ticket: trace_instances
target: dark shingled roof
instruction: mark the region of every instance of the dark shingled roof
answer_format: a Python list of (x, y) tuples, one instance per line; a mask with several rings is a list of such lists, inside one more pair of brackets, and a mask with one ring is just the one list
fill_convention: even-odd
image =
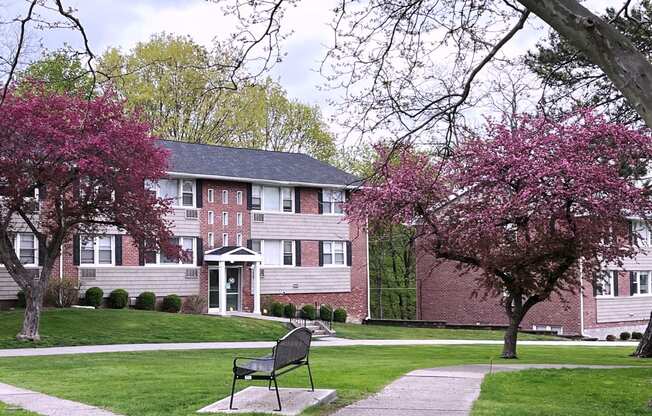
[(298, 153), (280, 152), (228, 147), (164, 140), (159, 140), (160, 144), (171, 152), (169, 171), (174, 172), (198, 175), (208, 175), (224, 177), (303, 183), (341, 185), (350, 185), (357, 181), (356, 177), (328, 164), (315, 159), (307, 155)]

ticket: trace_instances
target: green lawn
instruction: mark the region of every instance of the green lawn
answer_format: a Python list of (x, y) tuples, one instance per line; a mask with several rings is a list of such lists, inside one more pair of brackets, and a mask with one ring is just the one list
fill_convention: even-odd
[[(0, 381), (69, 399), (107, 408), (128, 416), (191, 416), (199, 408), (228, 395), (230, 388), (232, 358), (236, 355), (260, 355), (269, 351), (202, 350), (134, 353), (97, 354), (0, 359)], [(332, 405), (307, 411), (309, 415), (325, 414), (381, 389), (385, 385), (412, 369), (471, 363), (487, 363), (491, 360), (499, 361), (500, 346), (417, 346), (411, 347), (340, 347), (316, 348), (310, 353), (316, 387), (337, 388), (339, 399)], [(631, 349), (615, 347), (520, 347), (520, 363), (562, 363), (630, 365), (651, 365), (650, 361), (637, 360), (630, 357)], [(646, 378), (652, 381), (652, 368), (625, 370), (611, 380), (620, 380), (612, 389), (628, 409), (625, 413), (610, 414), (636, 414), (644, 404), (639, 392), (629, 389), (629, 378), (637, 384)], [(509, 397), (496, 397), (494, 393), (487, 404), (476, 410), (490, 412), (478, 414), (506, 414), (513, 409), (513, 414), (533, 414), (519, 402), (511, 405)], [(307, 386), (307, 375), (302, 368), (281, 378), (280, 386)], [(576, 390), (576, 406), (581, 406), (585, 401), (577, 392), (590, 390), (602, 378), (589, 374), (574, 383), (584, 383), (584, 390)], [(517, 380), (513, 382), (507, 380), (503, 388), (509, 395), (521, 388)], [(591, 395), (590, 409), (600, 405), (603, 399), (597, 395)], [(501, 382), (503, 375), (490, 378), (489, 389), (496, 382)], [(554, 401), (556, 396), (542, 395), (539, 400)], [(499, 413), (492, 413), (490, 406), (502, 406)], [(527, 386), (528, 390), (537, 391), (535, 386)], [(562, 391), (565, 385), (561, 384), (556, 387)], [(252, 384), (242, 382), (240, 388)]]
[(36, 413), (28, 412), (11, 405), (7, 405), (3, 403), (0, 402), (0, 416), (38, 416)]
[(132, 310), (94, 309), (47, 309), (42, 313), (41, 328), (42, 341), (36, 344), (19, 342), (14, 338), (22, 326), (23, 310), (0, 312), (0, 348), (11, 348), (35, 346), (40, 347), (80, 345), (134, 343), (179, 342), (222, 341), (253, 341), (274, 340), (287, 332), (283, 324), (277, 322), (231, 317), (226, 318), (218, 317)]
[[(353, 339), (461, 339), (484, 340), (502, 340), (504, 335), (504, 331), (488, 330), (462, 329), (413, 328), (394, 326), (368, 325), (348, 324), (335, 323), (334, 327), (337, 337)], [(522, 333), (518, 335), (520, 340), (565, 340), (562, 338), (551, 336)]]
[(621, 369), (599, 370), (578, 369), (550, 370), (530, 370), (514, 373), (500, 373), (489, 376), (483, 381), (481, 398), (474, 404), (473, 416), (487, 416), (491, 415), (512, 416), (530, 415), (545, 416), (559, 415), (570, 416), (652, 415), (652, 410), (647, 404), (652, 398), (652, 369)]

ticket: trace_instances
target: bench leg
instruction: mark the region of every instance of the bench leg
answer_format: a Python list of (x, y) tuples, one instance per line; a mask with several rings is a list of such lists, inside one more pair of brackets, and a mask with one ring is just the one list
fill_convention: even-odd
[(236, 379), (237, 380), (235, 372), (234, 371), (234, 376), (233, 378), (231, 395), (230, 400), (229, 409), (232, 410), (233, 410), (233, 401), (234, 391), (236, 383)]
[(313, 380), (309, 363), (307, 363), (308, 372), (311, 385), (311, 391), (315, 391)]
[(268, 384), (268, 390), (271, 390), (271, 386), (272, 380), (270, 377)]
[(277, 377), (273, 376), (273, 380), (275, 387), (278, 405), (278, 409), (275, 410), (280, 412), (282, 409), (279, 391), (277, 383), (276, 378)]

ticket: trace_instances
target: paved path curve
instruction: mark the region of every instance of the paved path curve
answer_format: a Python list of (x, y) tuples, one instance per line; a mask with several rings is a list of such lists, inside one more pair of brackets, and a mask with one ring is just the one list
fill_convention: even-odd
[(41, 415), (50, 416), (120, 416), (100, 408), (68, 400), (66, 400), (6, 384), (0, 382), (0, 401)]
[(469, 415), (474, 402), (479, 397), (481, 384), (485, 375), (490, 372), (505, 371), (517, 371), (527, 369), (593, 368), (601, 369), (618, 368), (626, 368), (626, 366), (556, 365), (539, 364), (507, 365), (467, 365), (416, 370), (409, 373), (388, 385), (380, 392), (337, 411), (333, 416), (436, 416), (451, 415), (462, 416)]
[[(276, 342), (263, 341), (259, 342), (217, 342), (125, 344), (60, 347), (34, 348), (0, 349), (0, 357), (18, 357), (79, 354), (122, 352), (162, 351), (185, 350), (228, 349), (268, 349), (274, 346)], [(448, 345), (503, 345), (503, 340), (354, 340), (335, 338), (327, 338), (312, 343), (313, 347), (373, 346), (425, 346)], [(605, 347), (636, 347), (637, 342), (575, 341), (519, 341), (519, 346), (572, 346)]]

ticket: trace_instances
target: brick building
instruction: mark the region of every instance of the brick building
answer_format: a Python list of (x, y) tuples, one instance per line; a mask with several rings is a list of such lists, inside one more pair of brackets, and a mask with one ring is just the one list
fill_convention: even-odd
[[(174, 293), (181, 296), (204, 295), (208, 298), (208, 312), (224, 314), (233, 311), (260, 313), (265, 304), (273, 300), (302, 304), (328, 304), (346, 309), (351, 319), (359, 321), (368, 316), (367, 234), (363, 229), (345, 220), (342, 207), (356, 178), (336, 168), (303, 154), (223, 147), (161, 140), (159, 144), (170, 151), (168, 178), (146, 187), (161, 197), (173, 198), (172, 229), (177, 243), (192, 254), (192, 260), (172, 261), (161, 253), (141, 251), (134, 240), (119, 229), (109, 228), (101, 235), (77, 235), (64, 245), (63, 258), (57, 265), (57, 277), (78, 277), (83, 291), (92, 286), (101, 287), (106, 295), (116, 288), (124, 288), (132, 298), (145, 291), (152, 291), (159, 297)], [(29, 267), (38, 268), (38, 247), (32, 234), (19, 228), (15, 244), (22, 261)], [(0, 301), (13, 302), (19, 288), (0, 265)]]
[[(622, 332), (645, 331), (652, 308), (652, 253), (642, 252), (634, 258), (624, 260), (622, 267), (607, 265), (599, 282), (595, 285), (585, 276), (576, 276), (582, 283), (574, 293), (567, 292), (562, 297), (555, 295), (547, 301), (535, 305), (525, 317), (521, 325), (521, 329), (551, 330), (570, 335), (581, 335), (603, 339), (610, 334), (618, 336)], [(417, 319), (425, 320), (444, 321), (450, 324), (481, 325), (507, 325), (508, 321), (499, 297), (486, 297), (481, 290), (476, 297), (473, 293), (478, 287), (475, 281), (476, 273), (460, 275), (454, 262), (438, 263), (432, 256), (417, 248)], [(643, 224), (633, 220), (639, 234), (647, 241), (647, 245), (652, 247), (652, 234)]]

